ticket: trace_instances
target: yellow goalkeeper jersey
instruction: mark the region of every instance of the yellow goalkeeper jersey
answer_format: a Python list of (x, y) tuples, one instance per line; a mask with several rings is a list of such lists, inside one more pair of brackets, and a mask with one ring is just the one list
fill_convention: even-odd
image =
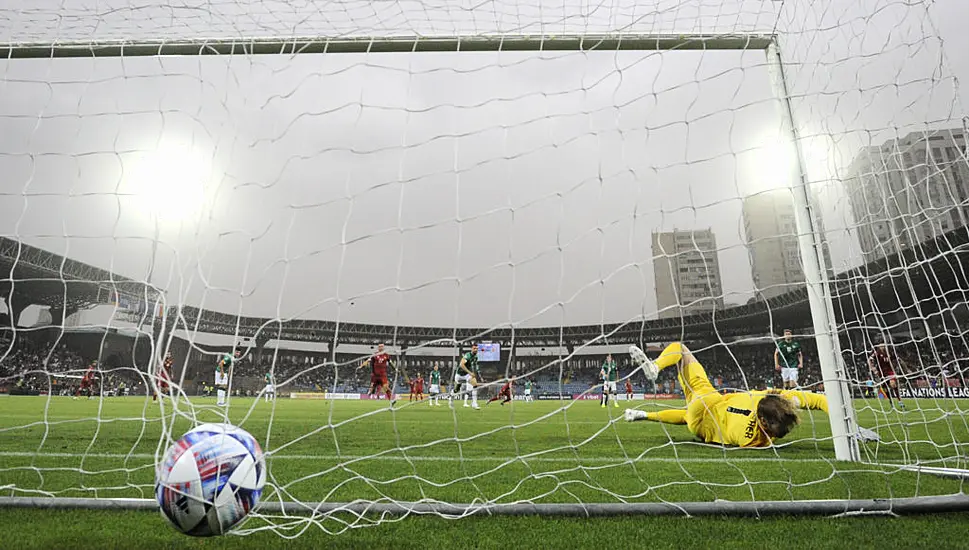
[(827, 401), (825, 396), (808, 392), (792, 390), (770, 392), (766, 391), (757, 391), (728, 394), (711, 406), (702, 424), (703, 437), (708, 442), (745, 447), (765, 447), (771, 445), (771, 440), (758, 426), (756, 413), (760, 400), (770, 393), (779, 394), (794, 401), (799, 408), (821, 410), (827, 413), (828, 409)]

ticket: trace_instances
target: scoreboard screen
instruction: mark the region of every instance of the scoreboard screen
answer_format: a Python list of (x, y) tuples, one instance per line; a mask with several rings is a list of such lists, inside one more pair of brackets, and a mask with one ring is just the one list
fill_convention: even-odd
[(500, 361), (500, 344), (498, 343), (483, 342), (478, 344), (478, 360), (482, 362), (495, 362)]

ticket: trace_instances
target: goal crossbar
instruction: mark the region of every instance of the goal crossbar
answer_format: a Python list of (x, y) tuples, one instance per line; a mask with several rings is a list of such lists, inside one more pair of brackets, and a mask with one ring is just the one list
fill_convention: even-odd
[(764, 34), (716, 34), (702, 35), (680, 34), (581, 34), (537, 35), (452, 36), (433, 37), (412, 35), (404, 36), (254, 38), (209, 38), (166, 40), (63, 41), (43, 42), (9, 42), (0, 44), (0, 58), (13, 59), (226, 55), (287, 55), (321, 53), (363, 53), (540, 51), (653, 50), (765, 50), (774, 42), (775, 36)]
[[(256, 511), (265, 514), (326, 514), (343, 513), (362, 514), (423, 515), (431, 514), (449, 517), (464, 517), (472, 515), (521, 515), (597, 517), (639, 515), (646, 516), (725, 516), (748, 517), (786, 515), (790, 514), (829, 516), (865, 514), (893, 514), (897, 515), (969, 511), (969, 494), (886, 499), (763, 501), (729, 501), (666, 503), (554, 503), (465, 504), (437, 502), (294, 502), (264, 501), (257, 506)], [(158, 505), (154, 499), (110, 499), (29, 497), (0, 497), (0, 508), (7, 507), (53, 509), (112, 509), (157, 511)]]

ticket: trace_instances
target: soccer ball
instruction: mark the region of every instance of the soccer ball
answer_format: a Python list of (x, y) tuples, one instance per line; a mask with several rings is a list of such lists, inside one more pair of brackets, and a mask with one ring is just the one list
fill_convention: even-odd
[(156, 469), (155, 494), (163, 515), (181, 532), (194, 536), (210, 536), (224, 534), (244, 519), (257, 504), (266, 480), (266, 468), (263, 453), (257, 441), (246, 431), (228, 424), (203, 424), (188, 432), (171, 446)]

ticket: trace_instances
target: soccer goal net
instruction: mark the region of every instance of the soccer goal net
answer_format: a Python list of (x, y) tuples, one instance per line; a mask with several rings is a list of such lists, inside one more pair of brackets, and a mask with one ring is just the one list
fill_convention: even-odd
[[(968, 66), (943, 40), (946, 7), (927, 1), (755, 0), (656, 0), (592, 6), (570, 3), (289, 2), (15, 0), (0, 6), (0, 292), (3, 296), (0, 373), (0, 505), (154, 507), (154, 468), (172, 442), (197, 424), (227, 422), (249, 431), (265, 450), (269, 480), (252, 517), (238, 532), (272, 529), (288, 537), (315, 525), (334, 533), (416, 513), (458, 518), (478, 513), (842, 513), (964, 508), (969, 361), (966, 252), (969, 241), (969, 135), (957, 75)], [(650, 360), (642, 368), (628, 350), (640, 347)]]

